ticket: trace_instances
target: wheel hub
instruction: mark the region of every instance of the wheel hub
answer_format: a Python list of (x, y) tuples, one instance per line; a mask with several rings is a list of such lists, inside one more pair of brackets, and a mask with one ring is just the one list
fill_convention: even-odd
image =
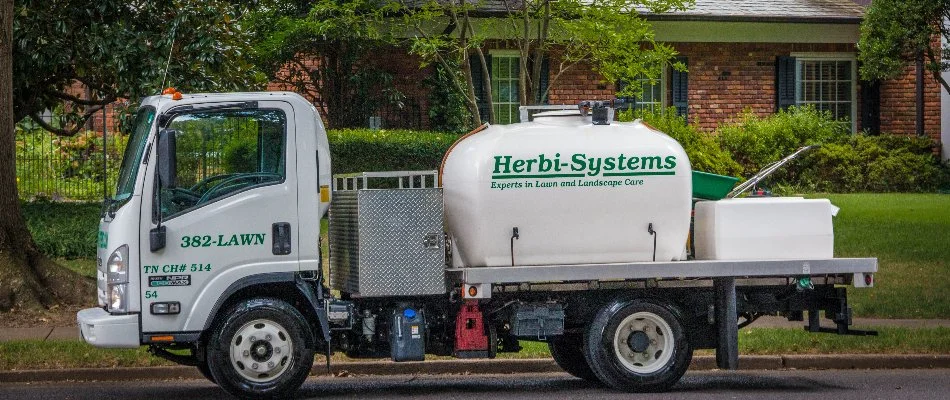
[(266, 361), (270, 358), (273, 353), (273, 346), (269, 343), (259, 340), (252, 345), (251, 356), (255, 361), (260, 362)]
[(627, 344), (630, 348), (632, 350), (637, 353), (642, 353), (646, 351), (650, 344), (650, 339), (647, 334), (643, 331), (638, 330), (630, 333), (627, 339)]
[(285, 328), (274, 321), (265, 319), (259, 319), (247, 323), (237, 330), (232, 338), (230, 347), (231, 363), (234, 370), (248, 380), (260, 383), (274, 380), (286, 371), (293, 360), (293, 343)]
[(626, 316), (618, 325), (614, 334), (613, 347), (615, 356), (623, 367), (635, 373), (642, 374), (647, 374), (655, 372), (661, 369), (670, 362), (674, 351), (674, 340), (672, 330), (668, 322), (658, 315), (650, 312), (642, 311)]

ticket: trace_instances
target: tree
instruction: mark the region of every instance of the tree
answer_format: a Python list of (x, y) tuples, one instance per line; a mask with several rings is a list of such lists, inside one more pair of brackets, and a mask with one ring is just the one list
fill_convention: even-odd
[[(455, 61), (461, 68), (455, 87), (464, 96), (475, 125), (486, 119), (494, 123), (493, 106), (479, 114), (478, 101), (493, 104), (489, 68), (482, 45), (490, 38), (502, 40), (519, 51), (519, 101), (523, 106), (544, 102), (550, 88), (568, 71), (585, 63), (610, 82), (627, 81), (644, 78), (654, 81), (660, 78), (662, 67), (669, 65), (681, 70), (686, 67), (673, 61), (676, 53), (670, 46), (656, 41), (651, 26), (639, 13), (646, 11), (658, 13), (685, 9), (693, 4), (692, 0), (508, 0), (497, 2), (475, 2), (463, 0), (431, 0), (423, 2), (402, 0), (403, 25), (413, 34), (409, 39), (411, 52), (420, 55), (426, 63), (433, 62), (446, 66)], [(557, 55), (557, 63), (553, 63), (547, 88), (542, 90), (542, 65), (545, 59)], [(640, 95), (641, 86), (627, 84), (617, 95), (623, 96)], [(474, 75), (482, 77), (483, 99), (476, 98)], [(482, 70), (473, 75), (472, 64)]]
[(935, 80), (950, 93), (950, 87), (940, 72), (950, 70), (950, 48), (946, 44), (941, 48), (934, 45), (935, 38), (940, 36), (950, 40), (950, 29), (944, 22), (944, 18), (950, 18), (950, 0), (874, 0), (866, 11), (864, 20), (861, 25), (861, 35), (858, 45), (859, 52), (858, 58), (861, 63), (860, 71), (863, 79), (869, 80), (888, 79), (899, 75), (908, 64), (920, 56), (925, 57), (927, 70), (931, 72)]
[(338, 128), (365, 125), (367, 117), (372, 115), (384, 105), (401, 105), (404, 96), (392, 87), (393, 76), (374, 64), (374, 58), (369, 56), (371, 52), (391, 42), (390, 32), (384, 29), (381, 21), (388, 10), (375, 0), (320, 0), (315, 2), (285, 3), (264, 9), (254, 15), (254, 31), (257, 36), (252, 58), (258, 67), (265, 72), (271, 82), (287, 87), (310, 98), (331, 127)]
[[(240, 57), (251, 46), (240, 19), (248, 10), (240, 2), (212, 1), (173, 1), (165, 2), (106, 0), (91, 2), (72, 0), (51, 2), (2, 0), (0, 54), (0, 310), (89, 301), (94, 297), (94, 283), (50, 261), (39, 252), (21, 214), (15, 175), (14, 124), (27, 117), (54, 133), (67, 136), (77, 133), (92, 114), (120, 98), (135, 99), (160, 92), (164, 81), (186, 91), (247, 89), (261, 84), (264, 78)], [(48, 124), (38, 116), (43, 110), (61, 109), (66, 122), (59, 126)], [(73, 85), (85, 86), (88, 94), (77, 93)]]

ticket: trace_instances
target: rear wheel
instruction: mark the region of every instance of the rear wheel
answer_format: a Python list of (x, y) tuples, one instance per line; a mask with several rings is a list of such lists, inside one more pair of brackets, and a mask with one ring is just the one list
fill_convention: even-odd
[(244, 301), (235, 306), (217, 326), (208, 347), (208, 367), (214, 379), (223, 389), (236, 396), (244, 398), (289, 398), (305, 380), (313, 364), (314, 353), (313, 346), (307, 342), (311, 336), (309, 325), (299, 311), (285, 302), (275, 299), (261, 298)]
[(675, 315), (672, 307), (654, 300), (637, 299), (629, 302), (615, 302), (603, 308), (594, 319), (587, 331), (584, 342), (584, 355), (594, 373), (604, 384), (619, 390), (634, 392), (646, 392), (665, 391), (678, 382), (688, 367), (692, 356), (692, 349), (681, 325)]
[(548, 344), (552, 357), (558, 365), (566, 372), (574, 376), (590, 382), (601, 383), (592, 370), (585, 357), (583, 351), (583, 335), (563, 335), (551, 339)]

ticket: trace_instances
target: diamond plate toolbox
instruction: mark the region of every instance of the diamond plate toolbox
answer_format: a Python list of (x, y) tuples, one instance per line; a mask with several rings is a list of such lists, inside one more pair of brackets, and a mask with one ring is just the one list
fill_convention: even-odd
[(417, 188), (413, 189), (367, 189), (334, 191), (329, 215), (330, 279), (334, 289), (361, 297), (410, 296), (444, 294), (446, 290), (442, 192), (440, 188)]

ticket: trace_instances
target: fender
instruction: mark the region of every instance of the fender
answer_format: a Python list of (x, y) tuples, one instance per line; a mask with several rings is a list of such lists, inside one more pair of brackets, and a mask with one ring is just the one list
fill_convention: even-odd
[(299, 310), (303, 312), (310, 311), (317, 317), (317, 321), (311, 321), (315, 335), (317, 331), (321, 332), (324, 343), (329, 343), (330, 337), (329, 325), (325, 307), (321, 306), (325, 300), (299, 272), (276, 272), (251, 275), (240, 279), (231, 284), (218, 298), (210, 312), (209, 317), (204, 325), (203, 332), (209, 331), (222, 307), (229, 302), (233, 295), (245, 289), (257, 286), (265, 286), (281, 283), (290, 284), (295, 287), (298, 295), (304, 299), (304, 303), (309, 306), (309, 310)]

